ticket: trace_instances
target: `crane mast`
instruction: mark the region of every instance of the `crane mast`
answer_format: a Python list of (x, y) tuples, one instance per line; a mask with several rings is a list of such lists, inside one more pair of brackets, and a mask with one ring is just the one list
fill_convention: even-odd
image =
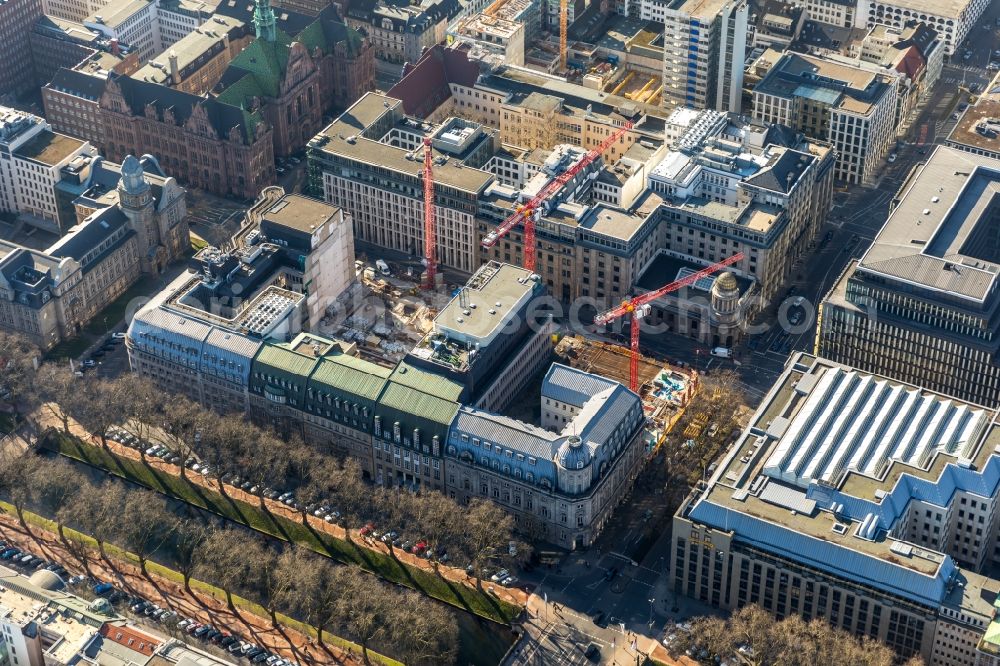
[(434, 289), (437, 269), (436, 230), (434, 207), (434, 189), (432, 163), (433, 158), (432, 149), (432, 142), (430, 137), (425, 137), (424, 142), (424, 167), (423, 171), (424, 181), (424, 251), (426, 268), (424, 288), (429, 289)]
[(641, 319), (650, 312), (650, 303), (667, 294), (693, 284), (699, 280), (712, 274), (743, 259), (744, 255), (741, 251), (730, 257), (652, 291), (627, 299), (617, 306), (597, 315), (594, 320), (596, 325), (605, 325), (626, 315), (630, 315), (630, 389), (634, 392), (638, 392), (639, 332)]

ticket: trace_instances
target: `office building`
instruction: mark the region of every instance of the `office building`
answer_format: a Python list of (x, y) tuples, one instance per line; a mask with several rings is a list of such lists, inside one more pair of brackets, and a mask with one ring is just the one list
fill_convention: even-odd
[[(466, 131), (450, 134), (448, 124), (438, 127), (410, 121), (403, 115), (401, 101), (369, 92), (309, 143), (308, 157), (312, 191), (320, 193), (324, 200), (349, 212), (353, 216), (356, 238), (385, 248), (414, 254), (422, 251), (424, 226), (422, 141), (426, 135), (431, 136), (436, 154), (434, 168), (438, 260), (442, 264), (470, 274), (479, 264), (475, 221), (479, 203), (493, 179), (491, 174), (479, 168), (496, 149), (496, 135), (472, 123), (466, 123)], [(386, 179), (391, 179), (392, 185), (386, 186)]]
[(851, 262), (820, 305), (816, 345), (817, 352), (831, 359), (975, 403), (991, 406), (1000, 402), (1000, 369), (997, 357), (999, 336), (995, 316), (1000, 303), (996, 288), (999, 257), (995, 240), (997, 189), (1000, 184), (1000, 162), (947, 147), (938, 147), (923, 165), (919, 165), (901, 187), (888, 218), (869, 250), (859, 259)]
[(893, 75), (820, 57), (786, 52), (770, 69), (753, 90), (753, 117), (764, 122), (786, 125), (811, 137), (830, 142), (837, 154), (835, 178), (853, 184), (871, 183), (895, 139), (896, 133), (898, 76)]
[(0, 211), (17, 215), (22, 221), (60, 235), (77, 221), (71, 209), (60, 207), (55, 187), (63, 177), (63, 168), (80, 158), (88, 158), (96, 155), (96, 151), (88, 142), (51, 131), (44, 119), (27, 113), (0, 106)]
[[(33, 27), (29, 35), (29, 40), (36, 84), (41, 87), (49, 83), (61, 69), (75, 69), (79, 71), (89, 71), (99, 75), (101, 71), (113, 70), (128, 75), (140, 68), (139, 55), (127, 47), (88, 29), (80, 23), (44, 15)], [(54, 120), (46, 118), (55, 127)], [(72, 132), (67, 132), (74, 136), (82, 136)]]
[[(286, 431), (300, 432), (315, 447), (358, 458), (365, 475), (378, 484), (438, 490), (463, 503), (474, 497), (491, 499), (513, 514), (519, 530), (568, 548), (586, 547), (600, 532), (612, 511), (630, 489), (642, 461), (645, 418), (639, 398), (615, 381), (556, 364), (547, 372), (539, 397), (545, 429), (494, 413), (484, 403), (504, 404), (514, 396), (498, 395), (493, 387), (506, 378), (514, 394), (547, 360), (549, 347), (536, 345), (534, 340), (548, 338), (543, 330), (528, 338), (507, 375), (502, 367), (485, 392), (468, 383), (512, 346), (502, 333), (476, 337), (479, 347), (461, 348), (460, 335), (472, 335), (493, 317), (504, 321), (506, 312), (520, 312), (544, 291), (525, 271), (503, 263), (484, 266), (467, 284), (468, 295), (457, 295), (435, 322), (435, 331), (392, 370), (358, 358), (351, 346), (304, 333), (288, 343), (265, 343), (253, 361), (250, 383), (250, 416), (258, 422)], [(473, 309), (477, 299), (501, 298), (496, 315), (487, 312), (488, 303)], [(473, 321), (457, 321), (467, 310)], [(426, 342), (437, 343), (429, 356)]]
[(529, 150), (538, 148), (548, 151), (558, 144), (568, 144), (589, 150), (598, 146), (613, 132), (629, 121), (635, 125), (604, 153), (604, 159), (610, 163), (616, 162), (634, 143), (644, 139), (655, 143), (662, 140), (663, 121), (668, 114), (662, 107), (628, 99), (538, 72), (472, 59), (469, 45), (444, 48), (439, 45), (427, 51), (417, 63), (406, 67), (401, 81), (388, 91), (387, 96), (402, 101), (402, 112), (434, 123), (453, 116), (498, 129), (501, 143)]
[(8, 95), (16, 97), (30, 90), (34, 84), (31, 54), (28, 37), (34, 24), (42, 17), (42, 0), (3, 0), (0, 4), (0, 104), (13, 101), (13, 98), (5, 99)]
[(112, 0), (107, 4), (83, 19), (82, 23), (86, 28), (102, 35), (107, 39), (128, 45), (138, 52), (140, 60), (144, 62), (163, 50), (156, 24), (157, 6), (155, 0)]
[(551, 335), (554, 329), (545, 318), (532, 319), (531, 305), (545, 289), (540, 276), (509, 264), (490, 262), (483, 265), (438, 314), (428, 335), (409, 352), (407, 364), (450, 378), (463, 387), (462, 400), (483, 409), (501, 412), (518, 396), (529, 380), (536, 375), (552, 352)]
[(448, 494), (461, 503), (476, 497), (488, 497), (513, 515), (518, 530), (570, 549), (589, 547), (602, 530), (617, 505), (628, 492), (640, 468), (644, 453), (643, 440), (644, 418), (639, 397), (615, 381), (554, 363), (543, 378), (540, 399), (542, 428), (464, 405), (455, 416), (445, 451)]
[(667, 134), (676, 136), (671, 150), (649, 175), (648, 187), (663, 198), (658, 245), (664, 254), (708, 265), (742, 251), (746, 257), (731, 269), (758, 282), (762, 299), (774, 299), (789, 273), (794, 259), (804, 255), (809, 242), (814, 240), (832, 204), (834, 152), (830, 145), (784, 127), (743, 120), (719, 112), (678, 109), (667, 122)]
[(640, 18), (664, 23), (663, 105), (669, 108), (681, 106), (701, 109), (705, 108), (740, 113), (742, 104), (742, 78), (747, 50), (748, 16), (748, 4), (741, 0), (642, 0)]
[(215, 88), (236, 56), (249, 45), (253, 36), (238, 19), (222, 15), (214, 16), (207, 30), (196, 29), (181, 38), (161, 54), (130, 75), (143, 81), (154, 83), (197, 95), (203, 95)]
[(153, 380), (166, 390), (187, 394), (195, 400), (220, 411), (245, 411), (251, 362), (264, 339), (288, 340), (316, 325), (326, 310), (353, 280), (353, 238), (350, 221), (340, 210), (304, 196), (269, 189), (248, 213), (247, 222), (233, 240), (233, 252), (207, 246), (196, 254), (191, 263), (196, 272), (182, 274), (134, 316), (126, 342), (132, 370)]
[(904, 658), (915, 654), (934, 666), (974, 665), (977, 646), (991, 622), (1000, 582), (977, 573), (997, 559), (997, 492), (1000, 487), (1000, 456), (996, 451), (997, 424), (995, 411), (952, 399), (929, 390), (797, 352), (737, 440), (674, 515), (671, 573), (673, 590), (727, 610), (755, 603), (779, 617), (821, 618), (850, 633), (883, 641)]

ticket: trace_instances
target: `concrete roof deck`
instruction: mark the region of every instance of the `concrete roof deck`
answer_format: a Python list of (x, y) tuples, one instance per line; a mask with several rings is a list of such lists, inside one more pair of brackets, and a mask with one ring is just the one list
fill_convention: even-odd
[(486, 338), (506, 323), (513, 306), (533, 291), (536, 283), (529, 279), (531, 275), (529, 271), (510, 264), (487, 264), (472, 277), (466, 287), (462, 288), (463, 294), (454, 297), (439, 313), (435, 319), (435, 329), (441, 327), (462, 333), (473, 338)]
[[(164, 52), (156, 56), (132, 75), (133, 77), (164, 84), (170, 80), (170, 55), (177, 55), (178, 68), (182, 71), (200, 58), (216, 44), (222, 42), (232, 29), (243, 26), (242, 20), (218, 14), (198, 29), (194, 30), (174, 44)], [(162, 67), (152, 66), (154, 61)]]
[(30, 140), (18, 148), (15, 152), (20, 157), (33, 160), (49, 166), (56, 166), (69, 155), (78, 151), (82, 148), (85, 142), (79, 139), (47, 130), (43, 130)]
[(977, 103), (966, 110), (948, 137), (948, 142), (977, 148), (992, 152), (1000, 152), (1000, 132), (993, 135), (981, 134), (975, 130), (982, 120), (1000, 119), (1000, 98), (994, 96), (980, 99)]
[(299, 231), (305, 233), (312, 233), (327, 222), (335, 217), (339, 208), (313, 198), (297, 194), (286, 194), (265, 211), (262, 215), (262, 220)]
[[(105, 25), (109, 27), (116, 27), (140, 11), (144, 9), (147, 5), (151, 4), (151, 0), (111, 0), (100, 9), (84, 19), (85, 23), (91, 23)], [(101, 17), (102, 20), (98, 21), (97, 17)]]
[(1000, 191), (1000, 161), (970, 154), (950, 147), (938, 146), (916, 175), (909, 181), (907, 189), (871, 246), (858, 263), (860, 270), (889, 276), (894, 279), (914, 283), (926, 290), (949, 293), (981, 303), (989, 294), (1000, 267), (981, 258), (969, 258), (957, 253), (962, 246), (962, 241), (981, 220), (975, 212), (982, 209), (982, 196), (991, 191), (990, 199)]

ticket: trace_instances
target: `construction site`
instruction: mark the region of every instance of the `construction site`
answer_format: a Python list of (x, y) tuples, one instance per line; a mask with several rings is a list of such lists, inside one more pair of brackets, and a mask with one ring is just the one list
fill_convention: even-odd
[[(680, 416), (698, 388), (697, 371), (673, 368), (661, 361), (640, 355), (638, 359), (638, 392), (643, 401), (644, 407), (649, 423), (648, 430), (652, 447), (658, 446)], [(601, 375), (628, 385), (630, 381), (630, 369), (631, 353), (628, 348), (617, 344), (575, 336), (566, 336), (554, 347), (558, 362), (589, 372)]]

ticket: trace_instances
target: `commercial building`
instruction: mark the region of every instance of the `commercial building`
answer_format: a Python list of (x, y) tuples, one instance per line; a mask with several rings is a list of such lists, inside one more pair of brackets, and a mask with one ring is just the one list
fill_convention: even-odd
[(483, 265), (435, 318), (431, 332), (409, 352), (406, 360), (409, 365), (442, 375), (462, 386), (461, 399), (481, 409), (500, 411), (506, 408), (520, 393), (551, 355), (553, 328), (544, 315), (533, 316), (530, 306), (545, 289), (540, 276), (509, 264), (490, 262)]
[(742, 102), (742, 78), (747, 49), (748, 17), (748, 4), (740, 0), (643, 0), (640, 5), (640, 18), (664, 23), (663, 105), (669, 108), (684, 106), (699, 109), (705, 108), (740, 113)]
[[(253, 361), (250, 383), (250, 417), (279, 429), (300, 431), (312, 445), (357, 457), (366, 475), (379, 484), (440, 490), (463, 504), (474, 497), (489, 498), (514, 515), (519, 529), (570, 549), (591, 544), (633, 482), (642, 462), (645, 419), (640, 398), (616, 382), (560, 365), (552, 365), (543, 381), (540, 399), (545, 429), (494, 413), (486, 404), (505, 405), (548, 360), (550, 348), (546, 329), (507, 335), (497, 330), (492, 321), (510, 322), (510, 316), (524, 318), (544, 289), (525, 271), (506, 264), (490, 264), (481, 268), (436, 319), (433, 333), (392, 370), (354, 357), (349, 346), (306, 333), (285, 344), (265, 343)], [(494, 380), (476, 385), (485, 369), (500, 373)], [(513, 347), (515, 360), (509, 367), (499, 365)], [(509, 390), (496, 392), (505, 379)], [(497, 298), (501, 304), (481, 302)]]
[(642, 464), (644, 419), (640, 398), (619, 383), (559, 364), (553, 364), (543, 379), (540, 398), (542, 428), (464, 405), (456, 414), (445, 451), (448, 494), (461, 503), (476, 497), (488, 497), (512, 514), (519, 531), (573, 549), (590, 546), (606, 524), (614, 508), (629, 491)]
[[(29, 41), (36, 85), (42, 87), (49, 83), (62, 68), (86, 70), (113, 69), (121, 73), (132, 73), (140, 67), (139, 54), (132, 51), (127, 47), (90, 30), (80, 23), (44, 15), (33, 27), (29, 35)], [(71, 132), (75, 136), (81, 136)]]
[(51, 131), (44, 119), (27, 113), (0, 106), (0, 211), (16, 214), (24, 222), (58, 234), (62, 233), (77, 221), (71, 208), (61, 207), (55, 188), (63, 177), (65, 167), (80, 158), (96, 156), (96, 151), (88, 142)]
[(129, 46), (138, 52), (140, 60), (144, 62), (161, 51), (162, 47), (156, 24), (157, 6), (155, 0), (112, 0), (97, 11), (84, 18), (82, 22), (85, 27), (102, 35), (108, 39), (112, 39)]
[(154, 160), (146, 158), (142, 164), (132, 156), (120, 166), (97, 159), (82, 160), (66, 167), (68, 177), (78, 178), (82, 195), (74, 199), (80, 223), (70, 228), (62, 238), (45, 251), (36, 251), (4, 241), (0, 250), (0, 327), (24, 335), (44, 350), (74, 336), (100, 311), (128, 289), (145, 272), (157, 272), (184, 251), (188, 244), (184, 191), (171, 179), (163, 176)]
[(196, 272), (182, 274), (133, 317), (126, 342), (132, 370), (151, 379), (166, 390), (183, 393), (220, 411), (246, 411), (251, 362), (264, 339), (291, 340), (303, 330), (317, 325), (327, 309), (353, 280), (353, 238), (350, 221), (340, 210), (300, 195), (285, 195), (279, 188), (269, 189), (248, 213), (248, 221), (233, 240), (234, 250), (225, 252), (211, 246), (203, 249), (191, 260)]
[(786, 125), (809, 136), (829, 142), (837, 152), (836, 179), (855, 184), (871, 183), (895, 139), (896, 127), (898, 76), (834, 61), (826, 58), (794, 53), (785, 53), (753, 89), (753, 117), (764, 122)]
[(608, 162), (617, 161), (635, 142), (645, 139), (655, 143), (662, 140), (663, 120), (668, 114), (662, 107), (632, 100), (541, 73), (472, 59), (468, 44), (455, 47), (437, 46), (427, 51), (416, 64), (405, 68), (403, 79), (387, 92), (388, 96), (402, 101), (402, 112), (436, 123), (452, 115), (497, 129), (503, 144), (529, 150), (537, 149), (550, 150), (557, 144), (568, 144), (589, 150), (598, 146), (612, 133), (628, 121), (635, 125), (604, 153)]
[(671, 573), (673, 590), (726, 610), (756, 603), (778, 617), (822, 618), (847, 632), (884, 642), (902, 656), (919, 655), (929, 664), (944, 666), (973, 665), (977, 646), (991, 622), (1000, 582), (977, 573), (998, 558), (996, 498), (1000, 483), (996, 412), (915, 386), (801, 353), (795, 354), (739, 438), (674, 516)]
[(664, 198), (658, 244), (666, 254), (710, 264), (742, 251), (746, 257), (732, 268), (741, 275), (756, 278), (763, 299), (773, 299), (790, 271), (793, 261), (804, 254), (808, 243), (814, 239), (832, 204), (834, 152), (829, 144), (810, 139), (785, 127), (745, 121), (714, 111), (677, 110), (667, 122), (668, 134), (679, 134), (670, 153), (650, 172), (648, 187)]
[(1000, 305), (996, 288), (999, 257), (995, 240), (997, 189), (1000, 184), (1000, 162), (947, 147), (938, 147), (925, 163), (919, 166), (902, 186), (884, 226), (862, 259), (851, 262), (820, 305), (816, 345), (817, 352), (831, 359), (972, 402), (992, 406), (1000, 402), (1000, 369), (997, 358), (999, 339), (995, 313)]
[(3, 0), (0, 4), (0, 103), (12, 101), (4, 98), (9, 95), (17, 96), (28, 91), (34, 84), (31, 54), (28, 37), (34, 24), (42, 17), (42, 0)]

